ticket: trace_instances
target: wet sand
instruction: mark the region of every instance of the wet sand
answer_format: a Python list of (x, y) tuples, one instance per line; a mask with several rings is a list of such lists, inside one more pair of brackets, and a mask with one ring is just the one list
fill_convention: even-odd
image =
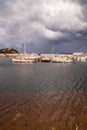
[(40, 92), (30, 93), (1, 93), (0, 96), (0, 130), (87, 130), (87, 90), (77, 90), (79, 91), (73, 90), (75, 91), (58, 91), (43, 93), (44, 92), (38, 93)]

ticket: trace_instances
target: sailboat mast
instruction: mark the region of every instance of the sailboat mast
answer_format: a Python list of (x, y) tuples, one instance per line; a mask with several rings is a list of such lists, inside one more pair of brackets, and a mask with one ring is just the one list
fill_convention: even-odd
[(26, 53), (26, 46), (27, 36), (26, 32), (27, 33), (25, 28), (24, 33), (24, 53)]
[(24, 43), (24, 53), (26, 53), (26, 43)]

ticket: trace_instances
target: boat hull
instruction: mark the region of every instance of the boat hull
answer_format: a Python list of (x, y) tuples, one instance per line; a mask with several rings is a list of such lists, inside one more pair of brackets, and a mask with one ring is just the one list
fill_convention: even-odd
[(12, 58), (12, 61), (18, 63), (33, 63), (37, 61), (33, 59), (20, 59)]

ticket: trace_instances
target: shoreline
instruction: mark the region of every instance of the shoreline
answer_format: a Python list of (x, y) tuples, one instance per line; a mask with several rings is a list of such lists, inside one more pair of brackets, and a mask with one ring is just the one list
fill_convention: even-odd
[[(37, 61), (45, 62), (49, 62), (62, 63), (71, 63), (77, 61), (84, 61), (82, 62), (87, 61), (87, 53), (74, 53), (72, 54), (38, 54), (40, 57), (41, 58)], [(24, 53), (17, 54), (19, 53), (12, 54), (10, 53), (2, 53), (1, 55), (0, 53), (0, 57), (5, 57), (16, 58), (14, 57), (19, 56)], [(29, 55), (35, 54), (33, 53), (26, 53)], [(65, 60), (68, 59), (69, 59), (69, 61)]]
[[(75, 56), (87, 56), (87, 53), (79, 54), (57, 54), (53, 53), (55, 54), (51, 54), (47, 53), (49, 54), (43, 53), (45, 54), (39, 54), (42, 56), (47, 56), (48, 57), (57, 56), (55, 57), (59, 56), (63, 57), (64, 56), (74, 57)], [(2, 53), (1, 52), (0, 57), (13, 57), (19, 55), (24, 53), (18, 53), (20, 54), (16, 53), (15, 54), (7, 53)], [(33, 53), (29, 53), (27, 54), (31, 54)]]

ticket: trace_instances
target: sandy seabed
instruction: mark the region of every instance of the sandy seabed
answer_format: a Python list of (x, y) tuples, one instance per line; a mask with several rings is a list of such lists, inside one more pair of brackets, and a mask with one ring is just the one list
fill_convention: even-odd
[(63, 91), (41, 92), (37, 92), (31, 93), (33, 92), (23, 93), (0, 93), (0, 130), (87, 130), (87, 90), (75, 90), (73, 91)]

